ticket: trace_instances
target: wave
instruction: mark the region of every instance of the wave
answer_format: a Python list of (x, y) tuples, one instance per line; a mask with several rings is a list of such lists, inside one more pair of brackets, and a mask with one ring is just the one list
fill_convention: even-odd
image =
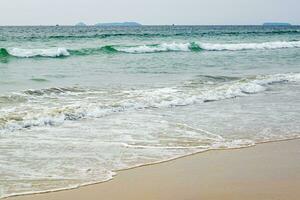
[[(1, 114), (0, 121), (0, 131), (11, 131), (39, 126), (57, 126), (62, 124), (66, 121), (71, 121), (92, 118), (100, 118), (117, 113), (143, 109), (152, 109), (167, 108), (219, 101), (232, 98), (245, 97), (266, 91), (274, 84), (286, 84), (292, 82), (300, 82), (300, 72), (293, 74), (280, 74), (265, 76), (259, 76), (252, 78), (229, 79), (224, 80), (221, 76), (222, 82), (217, 77), (214, 82), (209, 76), (211, 84), (205, 86), (200, 82), (201, 85), (196, 85), (195, 81), (183, 83), (177, 86), (152, 89), (104, 91), (92, 90), (74, 87), (75, 88), (52, 88), (37, 90), (28, 90), (16, 95), (9, 97), (1, 97), (3, 103), (14, 107), (14, 109), (5, 106), (0, 109)], [(51, 104), (52, 99), (55, 103), (51, 106), (44, 105), (45, 99)], [(10, 99), (17, 99), (14, 104), (10, 104)], [(57, 104), (57, 102), (62, 102), (61, 104)]]
[(42, 78), (32, 78), (29, 80), (36, 82), (48, 82), (49, 80)]
[(57, 35), (49, 36), (50, 39), (80, 39), (97, 38), (101, 38), (101, 39), (113, 37), (163, 37), (184, 36), (192, 37), (193, 36), (212, 36), (233, 35), (271, 35), (292, 34), (300, 34), (300, 30), (282, 30), (260, 31), (205, 31), (207, 32), (202, 31), (198, 32), (194, 31), (191, 30), (190, 32), (186, 31), (187, 32), (180, 32), (158, 33), (121, 33), (103, 34), (81, 35)]
[(15, 48), (9, 51), (10, 56), (11, 55), (17, 57), (29, 58), (32, 57), (58, 57), (69, 56), (70, 54), (66, 48), (58, 48), (40, 49), (25, 49)]
[(0, 48), (0, 57), (6, 57), (10, 56), (22, 58), (45, 57), (54, 58), (70, 56), (81, 56), (97, 54), (102, 53), (124, 53), (137, 54), (150, 53), (173, 52), (188, 52), (211, 51), (232, 51), (255, 50), (270, 50), (277, 49), (296, 48), (300, 48), (300, 41), (278, 41), (274, 42), (254, 43), (229, 43), (219, 44), (195, 42), (185, 43), (175, 43), (177, 42), (169, 43), (153, 44), (149, 44), (130, 46), (112, 45), (108, 45), (97, 48), (70, 49), (64, 48), (33, 49), (27, 49), (15, 48), (8, 50), (4, 48)]
[(200, 48), (201, 48), (208, 51), (232, 51), (251, 50), (267, 50), (274, 49), (293, 48), (300, 48), (300, 41), (288, 41), (290, 42), (284, 41), (278, 41), (274, 42), (254, 43), (245, 43), (225, 44), (219, 44), (203, 43), (199, 44)]
[(2, 48), (0, 50), (0, 57), (6, 57), (11, 56), (20, 58), (24, 58), (43, 57), (48, 57), (53, 58), (60, 57), (69, 56), (70, 54), (66, 48), (56, 48), (38, 49), (29, 49), (15, 48), (7, 50), (8, 49)]
[[(186, 35), (186, 34), (177, 33), (175, 34), (170, 34), (152, 33), (131, 33), (133, 34), (127, 33), (113, 33), (111, 34), (101, 34), (83, 35), (56, 35), (50, 36), (47, 38), (52, 39), (89, 39), (98, 38), (103, 39), (113, 37), (162, 37)], [(39, 37), (34, 37), (36, 38), (30, 38), (32, 39), (36, 39)]]
[(274, 49), (295, 48), (300, 48), (300, 41), (279, 41), (275, 42), (253, 43), (226, 43), (222, 44), (204, 43), (197, 42), (185, 43), (177, 43), (175, 42), (171, 43), (151, 44), (147, 45), (125, 46), (109, 45), (98, 48), (85, 49), (77, 50), (70, 50), (71, 55), (88, 55), (98, 53), (125, 53), (136, 54), (151, 53), (174, 52), (188, 52), (211, 51), (231, 51), (254, 50), (270, 50)]
[(283, 41), (279, 41), (275, 42), (253, 43), (228, 43), (223, 44), (203, 43), (198, 42), (184, 43), (166, 43), (150, 45), (128, 46), (108, 46), (102, 47), (102, 50), (105, 49), (110, 52), (114, 52), (133, 53), (137, 54), (146, 53), (173, 52), (188, 52), (211, 51), (230, 51), (253, 50), (270, 50), (274, 49), (293, 48), (300, 48), (300, 41), (289, 41), (291, 42)]
[(0, 48), (0, 58), (4, 58), (9, 56), (9, 55), (8, 51), (4, 48)]
[(199, 51), (202, 49), (195, 43), (177, 43), (173, 42), (175, 43), (166, 43), (150, 45), (131, 46), (129, 47), (112, 47), (119, 52), (130, 53), (146, 53), (165, 52), (170, 52), (175, 51), (182, 52), (195, 51)]
[(103, 46), (105, 47), (95, 48), (85, 48), (76, 50), (64, 48), (56, 48), (36, 49), (30, 49), (16, 48), (10, 49), (0, 48), (0, 58), (14, 57), (19, 58), (33, 58), (37, 57), (56, 58), (67, 57), (72, 55), (73, 56), (83, 56), (96, 54), (101, 53), (107, 53), (118, 52), (117, 50), (112, 47), (114, 46)]
[[(280, 30), (267, 30), (261, 31), (263, 30), (251, 31), (210, 31), (200, 30), (187, 29), (190, 31), (173, 31), (162, 33), (144, 32), (146, 33), (106, 33), (84, 34), (62, 35), (54, 35), (46, 36), (42, 35), (30, 36), (15, 37), (15, 39), (35, 40), (42, 39), (64, 40), (85, 39), (95, 39), (97, 38), (102, 39), (114, 37), (135, 37), (142, 38), (163, 37), (161, 38), (168, 37), (179, 37), (181, 36), (186, 37), (209, 36), (226, 36), (226, 35), (230, 36), (247, 35), (273, 35), (296, 34), (300, 34), (300, 30), (296, 29)], [(0, 38), (0, 40), (6, 41), (6, 38)]]
[(56, 87), (52, 87), (54, 88), (50, 88), (35, 90), (27, 90), (22, 92), (26, 95), (35, 96), (51, 95), (54, 94), (58, 94), (75, 93), (86, 92), (88, 91), (77, 87), (66, 87), (62, 88)]
[(108, 45), (106, 46), (105, 46), (97, 48), (86, 48), (75, 50), (68, 50), (68, 51), (71, 55), (78, 56), (92, 55), (100, 53), (117, 53), (118, 51), (114, 46)]

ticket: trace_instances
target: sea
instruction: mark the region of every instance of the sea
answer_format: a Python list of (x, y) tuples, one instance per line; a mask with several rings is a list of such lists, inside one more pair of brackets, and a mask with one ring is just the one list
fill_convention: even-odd
[(0, 198), (9, 196), (67, 189), (110, 180), (121, 170), (169, 160), (196, 153), (212, 150), (250, 147), (260, 143), (299, 138), (300, 132), (300, 26), (144, 26), (130, 27), (60, 26), (54, 27), (36, 26), (34, 27), (0, 27)]

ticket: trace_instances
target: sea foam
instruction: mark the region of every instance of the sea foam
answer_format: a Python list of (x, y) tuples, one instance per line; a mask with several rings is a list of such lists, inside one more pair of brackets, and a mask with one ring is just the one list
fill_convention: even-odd
[[(62, 124), (66, 121), (75, 121), (88, 118), (101, 118), (116, 113), (143, 109), (160, 108), (169, 108), (222, 100), (239, 97), (246, 97), (253, 94), (264, 92), (273, 84), (283, 84), (291, 82), (300, 82), (300, 73), (290, 74), (279, 74), (264, 76), (258, 76), (254, 78), (243, 78), (236, 80), (232, 80), (221, 83), (217, 81), (207, 86), (183, 83), (173, 87), (167, 87), (150, 89), (107, 91), (94, 91), (77, 88), (53, 88), (37, 90), (27, 90), (20, 94), (18, 98), (22, 104), (16, 105), (12, 108), (8, 108), (4, 107), (0, 109), (2, 115), (0, 119), (0, 131), (12, 131), (27, 128), (45, 126), (58, 126)], [(52, 98), (55, 101), (68, 102), (68, 104), (63, 104), (56, 106), (43, 106), (43, 104), (37, 102), (43, 102)], [(106, 102), (106, 99), (113, 99), (113, 101)], [(17, 94), (12, 98), (16, 98)]]
[(109, 46), (114, 52), (133, 53), (137, 54), (148, 53), (171, 52), (186, 52), (209, 51), (231, 51), (254, 50), (270, 50), (274, 49), (295, 48), (300, 48), (300, 41), (289, 41), (291, 42), (283, 41), (274, 41), (276, 42), (253, 43), (225, 43), (221, 44), (217, 43), (207, 43), (199, 42), (181, 43), (175, 42), (171, 43), (151, 44), (146, 45), (128, 46)]
[(255, 50), (268, 50), (277, 49), (296, 48), (300, 48), (300, 41), (278, 41), (274, 42), (254, 43), (215, 43), (193, 42), (187, 42), (183, 43), (175, 42), (170, 43), (150, 44), (135, 45), (131, 46), (125, 45), (110, 45), (102, 46), (95, 48), (74, 49), (58, 48), (32, 49), (14, 48), (10, 49), (0, 48), (0, 57), (4, 57), (11, 56), (22, 58), (43, 57), (50, 57), (52, 58), (68, 56), (85, 56), (102, 53), (120, 53), (139, 54), (152, 53), (175, 52), (188, 52), (211, 51), (232, 51)]
[(289, 42), (283, 41), (278, 41), (274, 42), (254, 43), (242, 43), (222, 44), (202, 43), (197, 43), (201, 49), (202, 48), (203, 50), (212, 51), (224, 51), (226, 50), (231, 51), (250, 50), (264, 50), (273, 49), (292, 48), (300, 48), (300, 41), (293, 41)]
[(10, 50), (8, 50), (8, 52), (11, 56), (24, 58), (39, 57), (56, 57), (69, 56), (70, 54), (66, 48), (58, 48), (40, 49), (28, 49), (14, 48)]
[(147, 53), (162, 52), (175, 51), (179, 51), (186, 52), (191, 50), (190, 48), (191, 44), (189, 43), (177, 43), (173, 42), (175, 43), (164, 43), (157, 45), (145, 45), (129, 47), (116, 47), (117, 50), (122, 52), (131, 53)]

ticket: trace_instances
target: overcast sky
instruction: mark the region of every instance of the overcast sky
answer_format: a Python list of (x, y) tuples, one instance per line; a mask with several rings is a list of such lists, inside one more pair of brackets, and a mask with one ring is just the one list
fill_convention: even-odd
[(216, 24), (260, 24), (264, 22), (271, 21), (289, 22), (293, 24), (300, 24), (300, 0), (0, 0), (0, 25), (49, 25), (58, 24), (71, 25), (76, 23), (82, 21), (88, 24), (94, 24), (98, 22), (135, 21), (145, 24), (197, 24), (201, 25)]

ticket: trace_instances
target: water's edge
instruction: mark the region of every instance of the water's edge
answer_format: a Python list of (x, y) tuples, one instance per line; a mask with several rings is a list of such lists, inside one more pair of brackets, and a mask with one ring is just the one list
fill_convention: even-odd
[(6, 199), (9, 200), (9, 198), (14, 197), (25, 196), (43, 194), (73, 190), (94, 185), (102, 184), (113, 180), (116, 175), (117, 177), (117, 173), (132, 170), (138, 168), (150, 166), (174, 161), (180, 159), (196, 155), (213, 151), (230, 151), (243, 149), (257, 147), (255, 146), (262, 145), (272, 143), (276, 143), (285, 142), (289, 141), (300, 140), (300, 136), (294, 138), (292, 138), (273, 140), (268, 141), (258, 142), (252, 145), (244, 146), (240, 147), (224, 148), (216, 148), (208, 149), (189, 154), (160, 161), (142, 164), (118, 170), (111, 171), (113, 172), (113, 173), (112, 177), (107, 179), (108, 180), (92, 182), (77, 185), (66, 188), (60, 188), (52, 190), (48, 190), (35, 192), (30, 192), (14, 194), (9, 195), (1, 197), (0, 199), (2, 200)]

